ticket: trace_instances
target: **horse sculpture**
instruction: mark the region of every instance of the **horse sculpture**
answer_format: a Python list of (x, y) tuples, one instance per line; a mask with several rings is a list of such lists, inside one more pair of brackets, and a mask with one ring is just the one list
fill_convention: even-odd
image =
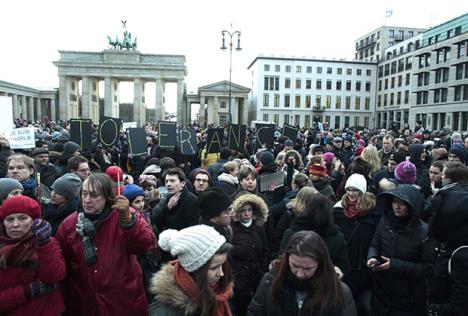
[(112, 46), (113, 49), (122, 49), (122, 45), (118, 39), (118, 35), (115, 40), (115, 41), (112, 40), (110, 36), (106, 36), (108, 37), (108, 42), (110, 46)]

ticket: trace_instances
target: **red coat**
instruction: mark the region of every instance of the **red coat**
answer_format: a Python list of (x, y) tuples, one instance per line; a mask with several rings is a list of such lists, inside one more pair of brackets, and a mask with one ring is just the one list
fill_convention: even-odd
[(24, 295), (23, 287), (36, 280), (40, 280), (45, 283), (58, 283), (62, 281), (65, 276), (65, 265), (60, 248), (56, 240), (53, 237), (50, 242), (40, 247), (36, 247), (38, 258), (39, 266), (37, 270), (31, 272), (25, 268), (17, 267), (8, 267), (4, 270), (0, 270), (0, 315), (6, 315), (11, 316), (16, 315), (20, 316), (29, 315), (56, 316), (64, 312), (64, 303), (59, 289), (58, 288), (48, 294), (41, 297), (28, 300)]
[(63, 293), (68, 315), (104, 316), (109, 315), (115, 316), (124, 315), (147, 315), (148, 305), (142, 281), (142, 273), (136, 257), (153, 247), (155, 243), (155, 238), (151, 228), (138, 213), (132, 213), (138, 218), (131, 228), (125, 229), (120, 226), (118, 212), (113, 210), (111, 214), (101, 223), (93, 240), (97, 255), (97, 262), (88, 267), (85, 262), (82, 239), (76, 231), (77, 213), (73, 213), (64, 220), (57, 232), (56, 237), (62, 248), (63, 255), (67, 265), (67, 278), (65, 279)]

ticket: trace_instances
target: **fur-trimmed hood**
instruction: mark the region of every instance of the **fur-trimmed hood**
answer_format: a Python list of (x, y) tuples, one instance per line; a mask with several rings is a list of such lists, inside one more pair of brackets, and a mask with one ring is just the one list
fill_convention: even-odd
[(176, 283), (173, 272), (174, 266), (169, 263), (163, 266), (160, 271), (153, 275), (150, 286), (150, 290), (154, 297), (154, 304), (153, 308), (158, 305), (164, 305), (172, 309), (180, 311), (185, 315), (194, 315), (198, 309), (198, 305), (189, 298)]
[(254, 194), (247, 193), (249, 194), (244, 194), (240, 196), (233, 202), (234, 220), (239, 222), (240, 218), (240, 211), (244, 205), (248, 203), (252, 205), (254, 210), (253, 213), (253, 217), (254, 221), (257, 226), (263, 226), (267, 219), (269, 213), (268, 208), (266, 204), (262, 198)]

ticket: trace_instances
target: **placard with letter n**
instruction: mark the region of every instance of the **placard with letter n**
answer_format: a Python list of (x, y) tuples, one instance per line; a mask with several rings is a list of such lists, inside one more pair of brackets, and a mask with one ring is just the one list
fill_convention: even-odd
[(181, 151), (183, 155), (195, 155), (197, 151), (196, 133), (195, 129), (191, 128), (187, 128), (189, 129), (183, 129), (179, 131), (179, 139)]
[(296, 140), (299, 129), (299, 128), (296, 127), (291, 125), (285, 124), (284, 123), (282, 130), (282, 137), (295, 141)]
[(128, 128), (127, 130), (128, 134), (129, 146), (129, 151), (132, 155), (136, 156), (138, 155), (147, 154), (148, 153), (146, 135), (147, 137), (146, 132), (144, 128)]
[(159, 146), (163, 148), (174, 148), (177, 144), (177, 133), (176, 122), (164, 121), (159, 121), (158, 126), (158, 134)]
[(224, 138), (224, 129), (222, 128), (211, 128), (207, 130), (207, 153), (219, 153), (221, 150)]
[(70, 119), (70, 140), (76, 143), (80, 146), (80, 150), (91, 150), (92, 136), (92, 119)]
[(103, 146), (108, 147), (112, 147), (117, 143), (122, 124), (122, 120), (118, 118), (103, 117), (100, 122), (98, 132), (98, 137), (99, 141)]
[(257, 148), (261, 148), (264, 143), (267, 147), (273, 147), (274, 145), (274, 135), (275, 125), (273, 124), (256, 124), (256, 135), (255, 133), (256, 141), (256, 146)]
[(232, 149), (239, 152), (244, 152), (244, 146), (246, 135), (246, 125), (234, 124), (230, 124), (228, 128), (228, 140), (227, 144), (228, 148)]

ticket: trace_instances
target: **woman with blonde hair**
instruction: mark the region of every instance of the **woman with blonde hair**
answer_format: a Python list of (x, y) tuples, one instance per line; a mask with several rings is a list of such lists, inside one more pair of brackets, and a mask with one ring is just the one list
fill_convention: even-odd
[(369, 145), (368, 146), (364, 148), (360, 157), (371, 165), (371, 171), (369, 175), (370, 178), (373, 178), (376, 173), (379, 172), (382, 166), (381, 160), (379, 159), (378, 152), (375, 146)]

